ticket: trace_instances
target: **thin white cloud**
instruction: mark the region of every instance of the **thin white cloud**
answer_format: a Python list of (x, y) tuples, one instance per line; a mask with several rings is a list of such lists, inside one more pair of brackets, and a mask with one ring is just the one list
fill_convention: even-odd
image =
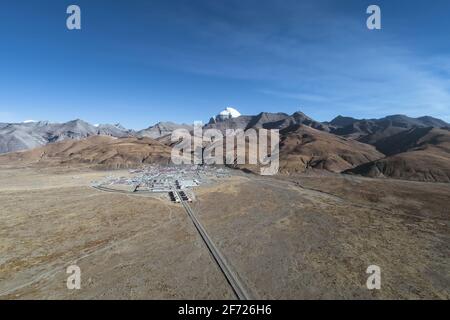
[[(308, 7), (289, 6), (290, 12), (274, 6), (273, 11), (284, 17), (282, 26), (279, 19), (254, 17), (262, 12), (238, 11), (233, 19), (219, 15), (216, 19), (211, 19), (199, 35), (196, 44), (182, 53), (170, 51), (170, 61), (176, 61), (176, 67), (197, 74), (264, 82), (264, 86), (257, 91), (275, 96), (297, 100), (322, 108), (333, 108), (333, 112), (345, 113), (354, 111), (379, 116), (395, 113), (401, 113), (417, 116), (427, 114), (442, 118), (450, 116), (450, 80), (444, 73), (450, 71), (450, 57), (444, 55), (436, 56), (421, 56), (403, 42), (401, 37), (383, 29), (377, 38), (367, 31), (361, 21), (348, 17), (338, 16), (333, 12), (322, 11), (308, 3)], [(246, 20), (247, 24), (238, 23)]]
[(258, 91), (264, 94), (271, 95), (283, 98), (291, 99), (300, 101), (301, 103), (302, 101), (309, 102), (326, 102), (330, 100), (327, 97), (318, 95), (304, 93), (286, 92), (279, 91), (273, 90), (260, 90)]

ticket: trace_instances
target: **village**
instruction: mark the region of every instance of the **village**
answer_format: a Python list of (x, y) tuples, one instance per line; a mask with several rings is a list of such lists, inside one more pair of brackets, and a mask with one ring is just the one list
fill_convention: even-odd
[(91, 182), (91, 186), (101, 191), (112, 192), (136, 194), (152, 194), (177, 203), (184, 201), (191, 202), (195, 199), (195, 195), (192, 189), (201, 185), (210, 184), (219, 179), (227, 178), (231, 176), (231, 170), (224, 167), (202, 165), (182, 166), (149, 165), (138, 169), (129, 170), (127, 176), (108, 176), (103, 180)]

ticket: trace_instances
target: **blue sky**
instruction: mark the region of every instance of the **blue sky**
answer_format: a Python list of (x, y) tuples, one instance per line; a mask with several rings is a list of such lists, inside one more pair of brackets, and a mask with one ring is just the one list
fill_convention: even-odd
[[(121, 0), (53, 0), (0, 0), (0, 122), (19, 122), (30, 119), (60, 122), (78, 118), (94, 123), (120, 123), (129, 128), (143, 128), (161, 120), (180, 122), (206, 121), (224, 107), (233, 106), (244, 114), (255, 114), (262, 111), (291, 113), (300, 110), (320, 121), (329, 120), (340, 114), (362, 118), (381, 117), (390, 114), (406, 114), (412, 116), (431, 115), (450, 122), (450, 2), (446, 0), (421, 1), (407, 0), (372, 1), (356, 0), (336, 1), (325, 0), (297, 1), (231, 0), (157, 0), (153, 1)], [(80, 5), (82, 12), (82, 31), (69, 31), (66, 27), (66, 7), (71, 4)], [(369, 31), (366, 26), (366, 8), (371, 4), (378, 4), (382, 11), (382, 31)]]

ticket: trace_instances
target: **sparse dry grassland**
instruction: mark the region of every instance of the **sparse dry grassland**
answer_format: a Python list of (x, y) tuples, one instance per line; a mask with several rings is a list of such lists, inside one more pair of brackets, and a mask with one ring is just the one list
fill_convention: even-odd
[[(389, 180), (378, 180), (330, 174), (326, 176), (261, 177), (248, 174), (238, 174), (219, 183), (202, 186), (195, 191), (197, 201), (192, 204), (211, 237), (255, 298), (294, 299), (379, 299), (450, 298), (449, 211), (450, 185), (417, 183)], [(125, 175), (126, 171), (93, 171), (88, 169), (36, 168), (15, 169), (2, 167), (0, 174), (0, 299), (177, 299), (230, 299), (234, 296), (181, 206), (158, 198), (99, 192), (90, 187), (90, 182), (112, 174)], [(379, 292), (366, 290), (366, 268), (373, 264), (380, 265), (382, 272), (382, 288)], [(82, 271), (82, 290), (69, 291), (66, 287), (66, 266), (78, 264)]]
[[(55, 174), (48, 170), (39, 173), (33, 169), (21, 170), (0, 170), (0, 295), (0, 299), (162, 299), (204, 299), (208, 298), (219, 299), (233, 298), (232, 294), (221, 274), (213, 263), (207, 251), (181, 207), (155, 198), (105, 193), (89, 188), (89, 182), (111, 174), (111, 172), (79, 171)], [(66, 286), (66, 267), (73, 264), (79, 265), (82, 272), (82, 290), (69, 291)], [(124, 173), (112, 172), (118, 176)]]
[[(205, 226), (215, 238), (220, 247), (257, 298), (292, 299), (450, 299), (450, 250), (449, 213), (450, 184), (428, 184), (389, 180), (378, 180), (329, 174), (325, 177), (304, 176), (269, 178), (246, 176), (236, 179), (233, 183), (197, 191), (197, 202), (193, 205), (199, 212)], [(382, 291), (370, 291), (366, 289), (367, 267), (374, 264), (382, 268)]]

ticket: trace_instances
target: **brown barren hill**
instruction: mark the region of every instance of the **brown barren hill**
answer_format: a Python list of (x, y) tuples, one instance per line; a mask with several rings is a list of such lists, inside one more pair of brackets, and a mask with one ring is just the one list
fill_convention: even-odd
[(54, 165), (86, 165), (101, 169), (114, 169), (134, 167), (142, 164), (155, 163), (167, 164), (170, 160), (171, 153), (171, 149), (163, 144), (150, 138), (117, 138), (106, 136), (94, 136), (81, 140), (68, 140), (51, 144), (27, 151), (0, 155), (0, 164), (5, 165), (12, 165), (16, 164), (49, 166)]
[(300, 126), (295, 128), (287, 129), (287, 131), (281, 131), (280, 152), (280, 172), (285, 173), (303, 172), (308, 169), (322, 169), (333, 172), (341, 172), (367, 162), (373, 161), (384, 157), (384, 155), (378, 151), (372, 146), (349, 139), (338, 136), (306, 126)]
[(390, 153), (394, 153), (396, 149), (402, 152), (394, 154), (383, 159), (367, 163), (347, 171), (347, 173), (358, 174), (370, 177), (386, 177), (418, 181), (439, 182), (450, 182), (450, 132), (448, 129), (426, 128), (416, 128), (404, 133), (400, 134), (391, 138), (391, 140), (383, 141), (383, 147)]

